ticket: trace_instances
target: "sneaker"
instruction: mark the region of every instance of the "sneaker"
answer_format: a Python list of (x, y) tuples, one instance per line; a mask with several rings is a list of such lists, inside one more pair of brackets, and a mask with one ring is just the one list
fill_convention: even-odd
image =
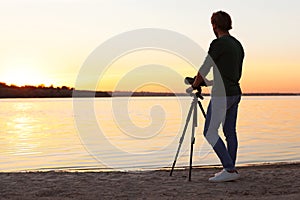
[(240, 177), (237, 171), (235, 169), (235, 171), (231, 173), (225, 170), (222, 170), (222, 171), (218, 173), (213, 177), (209, 178), (209, 181), (212, 182), (224, 182), (237, 180)]
[(226, 170), (224, 169), (221, 170), (221, 171), (214, 174), (214, 176), (216, 176)]

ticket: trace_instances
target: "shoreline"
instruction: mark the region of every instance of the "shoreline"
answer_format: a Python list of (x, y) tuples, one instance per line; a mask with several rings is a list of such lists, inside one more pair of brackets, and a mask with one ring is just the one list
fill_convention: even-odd
[(233, 182), (219, 183), (209, 183), (207, 179), (220, 170), (220, 166), (200, 167), (194, 167), (192, 173), (192, 181), (188, 182), (188, 169), (177, 169), (173, 171), (173, 176), (169, 176), (169, 170), (165, 169), (160, 170), (148, 171), (110, 172), (76, 172), (58, 171), (36, 172), (0, 172), (0, 199), (34, 199), (38, 198), (47, 199), (148, 199), (241, 199), (300, 199), (300, 162), (282, 163), (274, 163), (256, 164), (249, 166), (239, 166), (238, 169), (242, 179)]
[[(2, 173), (39, 173), (54, 172), (61, 173), (59, 172), (76, 173), (96, 172), (99, 173), (111, 173), (115, 172), (126, 173), (145, 172), (162, 171), (166, 171), (171, 170), (171, 167), (152, 168), (144, 169), (122, 169), (100, 168), (90, 167), (83, 168), (79, 168), (66, 167), (62, 168), (50, 168), (28, 169), (19, 170), (5, 171), (0, 171), (0, 175)], [(300, 161), (275, 161), (273, 162), (268, 162), (246, 163), (241, 163), (236, 166), (237, 168), (254, 167), (272, 166), (283, 165), (300, 165)], [(216, 169), (221, 168), (223, 167), (219, 164), (214, 164), (210, 165), (201, 165), (199, 166), (195, 165), (194, 164), (193, 169)], [(175, 166), (174, 170), (188, 170), (190, 166)]]

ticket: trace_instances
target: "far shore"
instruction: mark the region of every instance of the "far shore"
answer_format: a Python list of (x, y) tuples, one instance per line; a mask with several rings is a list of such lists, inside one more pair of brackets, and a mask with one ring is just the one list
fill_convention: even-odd
[[(42, 84), (38, 86), (29, 86), (31, 85), (23, 86), (9, 85), (0, 82), (0, 99), (3, 98), (71, 98), (78, 97), (82, 98), (101, 97), (127, 97), (131, 96), (138, 97), (156, 97), (179, 96), (191, 96), (185, 92), (179, 93), (155, 92), (141, 91), (137, 92), (127, 91), (101, 91), (83, 90), (79, 90), (65, 86), (59, 87), (55, 87), (51, 86), (47, 87)], [(244, 93), (243, 96), (300, 96), (300, 93)], [(202, 96), (209, 96), (209, 94), (203, 93)]]
[[(179, 96), (189, 96), (191, 95), (184, 92), (180, 93), (156, 92), (142, 91), (137, 92), (127, 91), (101, 91), (83, 90), (79, 90), (65, 86), (59, 87), (55, 87), (51, 86), (47, 87), (42, 84), (38, 86), (29, 86), (31, 85), (23, 86), (9, 85), (0, 82), (0, 99), (9, 98), (72, 98), (76, 97), (83, 98), (89, 98), (96, 97), (94, 98), (103, 97), (127, 97), (131, 96), (136, 97), (165, 97), (172, 96), (170, 97)], [(276, 93), (244, 93), (243, 96), (300, 96), (300, 93)], [(210, 96), (206, 93), (202, 93), (203, 96)]]
[(30, 172), (0, 173), (0, 199), (61, 199), (65, 200), (70, 199), (170, 199), (242, 199), (250, 200), (251, 199), (276, 200), (283, 199), (287, 200), (300, 199), (300, 162), (296, 163), (280, 163), (257, 165), (245, 166), (237, 168), (242, 178), (236, 181), (223, 183), (212, 183), (208, 182), (208, 178), (222, 169), (219, 167), (208, 167), (194, 168), (192, 172), (192, 181), (188, 182), (188, 169), (178, 169), (174, 171), (173, 176), (169, 176), (169, 170), (121, 172), (68, 172), (64, 171)]

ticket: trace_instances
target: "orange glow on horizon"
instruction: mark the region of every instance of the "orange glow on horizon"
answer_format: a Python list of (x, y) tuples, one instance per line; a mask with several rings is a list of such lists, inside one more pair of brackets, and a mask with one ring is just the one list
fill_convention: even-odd
[[(300, 83), (298, 80), (299, 71), (297, 62), (286, 62), (283, 68), (283, 61), (278, 60), (280, 59), (268, 60), (259, 59), (253, 60), (254, 55), (249, 58), (246, 57), (243, 69), (243, 74), (240, 82), (243, 93), (300, 93)], [(156, 63), (168, 67), (178, 73), (183, 77), (188, 76), (193, 76), (196, 71), (185, 61), (178, 57), (167, 52), (148, 50), (131, 53), (121, 58), (114, 62), (100, 79), (97, 90), (104, 91), (115, 91), (118, 83), (122, 78), (124, 76), (136, 67)], [(47, 68), (41, 68), (32, 58), (31, 62), (17, 62), (7, 63), (4, 70), (2, 68), (0, 81), (10, 85), (23, 86), (27, 85), (38, 86), (42, 84), (46, 86), (54, 85), (55, 86), (67, 86), (71, 88), (74, 87), (74, 81), (76, 77), (76, 71), (71, 74), (62, 74), (55, 77), (47, 72)], [(117, 88), (117, 90), (129, 91), (160, 92), (166, 92), (170, 91), (168, 88), (149, 84), (152, 86), (137, 86), (133, 88), (129, 87)], [(173, 85), (176, 91), (171, 91), (179, 93), (185, 92), (185, 86), (182, 80), (182, 85), (175, 86)], [(171, 79), (169, 85), (172, 85)]]

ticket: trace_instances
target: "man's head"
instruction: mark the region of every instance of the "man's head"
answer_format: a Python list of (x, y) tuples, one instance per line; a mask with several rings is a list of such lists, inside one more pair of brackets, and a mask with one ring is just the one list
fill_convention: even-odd
[(222, 11), (214, 12), (211, 18), (211, 24), (212, 24), (215, 35), (218, 37), (220, 36), (220, 34), (228, 33), (229, 30), (232, 29), (232, 24), (231, 17), (226, 12)]

